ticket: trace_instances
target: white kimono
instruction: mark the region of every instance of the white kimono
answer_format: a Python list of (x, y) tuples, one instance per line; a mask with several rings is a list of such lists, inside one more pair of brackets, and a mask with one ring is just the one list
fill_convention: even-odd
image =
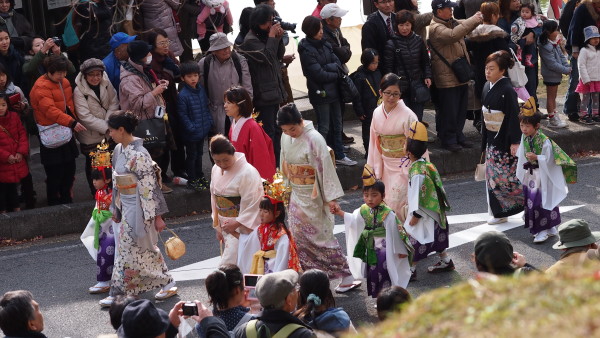
[[(265, 274), (282, 271), (288, 269), (288, 267), (290, 256), (290, 243), (287, 235), (282, 235), (277, 241), (274, 248), (276, 252), (275, 258), (265, 260), (265, 266), (264, 268)], [(242, 244), (240, 242), (239, 252), (239, 256), (247, 260), (251, 263), (253, 257), (256, 252), (261, 250), (260, 240), (257, 231), (259, 229), (255, 229), (252, 233), (247, 236), (247, 240)], [(250, 266), (248, 266), (248, 271), (250, 270)], [(245, 271), (241, 271), (244, 273), (249, 273)]]
[[(407, 202), (408, 206), (406, 219), (404, 223), (404, 228), (407, 233), (420, 243), (423, 244), (432, 243), (435, 239), (434, 235), (435, 227), (435, 222), (440, 223), (440, 215), (437, 213), (419, 206), (419, 191), (426, 175), (419, 174), (421, 175), (414, 175), (410, 181), (408, 191), (408, 198)], [(412, 217), (410, 216), (416, 211), (421, 217), (416, 225), (412, 226), (409, 224)]]

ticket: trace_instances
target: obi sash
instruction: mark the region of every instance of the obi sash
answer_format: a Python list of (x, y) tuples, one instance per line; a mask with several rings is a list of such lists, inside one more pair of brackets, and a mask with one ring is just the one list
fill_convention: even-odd
[(225, 196), (215, 195), (215, 199), (217, 208), (218, 215), (225, 217), (238, 217), (240, 210), (241, 196)]
[(406, 139), (405, 135), (379, 135), (378, 137), (379, 145), (382, 155), (391, 158), (401, 158), (406, 156), (405, 149)]
[(315, 182), (315, 170), (312, 166), (308, 165), (301, 165), (284, 163), (287, 167), (286, 174), (287, 177), (291, 183), (299, 185), (313, 185)]
[(482, 105), (482, 113), (486, 128), (488, 130), (492, 132), (498, 132), (500, 129), (505, 115), (502, 111), (490, 109)]
[(127, 195), (131, 195), (136, 194), (137, 189), (137, 179), (134, 174), (125, 174), (123, 175), (114, 175), (115, 183), (118, 189), (120, 194)]
[(274, 250), (262, 251), (264, 250), (260, 250), (253, 254), (251, 269), (250, 270), (250, 274), (260, 274), (264, 275), (265, 271), (264, 270), (265, 260), (271, 259), (276, 257), (276, 251)]

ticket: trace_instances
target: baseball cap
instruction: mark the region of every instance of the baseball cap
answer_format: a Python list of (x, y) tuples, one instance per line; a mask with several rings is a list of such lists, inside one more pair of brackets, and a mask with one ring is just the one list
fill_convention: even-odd
[(339, 7), (340, 6), (335, 3), (329, 3), (323, 7), (320, 13), (321, 19), (325, 19), (333, 17), (341, 17), (345, 16), (348, 12), (348, 10), (343, 9)]
[(123, 32), (119, 32), (115, 34), (111, 37), (110, 42), (109, 41), (112, 50), (116, 49), (118, 47), (122, 44), (130, 43), (130, 42), (135, 40), (137, 36), (138, 35), (135, 35), (131, 36)]
[(435, 14), (435, 10), (445, 8), (452, 7), (456, 7), (459, 5), (455, 2), (453, 2), (449, 0), (433, 0), (431, 4), (432, 5), (432, 9), (434, 12)]
[(283, 271), (271, 273), (263, 276), (258, 282), (256, 286), (256, 295), (261, 305), (265, 308), (272, 308), (281, 305), (285, 299), (294, 289), (297, 284), (299, 276), (297, 272), (291, 269), (288, 269)]

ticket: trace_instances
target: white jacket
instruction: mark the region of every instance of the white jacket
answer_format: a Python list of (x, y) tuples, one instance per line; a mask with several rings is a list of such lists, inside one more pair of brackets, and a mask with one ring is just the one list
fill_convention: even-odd
[(99, 143), (105, 138), (105, 133), (108, 129), (107, 121), (109, 117), (119, 109), (119, 103), (116, 91), (108, 78), (106, 72), (103, 72), (103, 78), (100, 83), (100, 98), (98, 98), (85, 79), (83, 73), (79, 73), (75, 79), (76, 87), (74, 91), (74, 104), (76, 113), (82, 125), (86, 127), (86, 131), (76, 133), (76, 136), (80, 143), (88, 145)]
[(592, 81), (600, 81), (600, 51), (594, 47), (590, 45), (588, 45), (580, 51), (577, 61), (578, 64), (579, 76), (582, 82), (585, 84)]

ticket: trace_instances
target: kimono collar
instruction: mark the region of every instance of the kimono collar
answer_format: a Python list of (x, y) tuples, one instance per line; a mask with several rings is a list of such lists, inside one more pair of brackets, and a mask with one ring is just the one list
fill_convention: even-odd
[(490, 90), (499, 82), (503, 79), (507, 77), (505, 76), (501, 77), (500, 79), (493, 83), (490, 82)]
[(236, 123), (235, 118), (232, 123), (232, 133), (231, 140), (236, 142), (238, 138), (241, 130), (244, 124), (250, 119), (252, 119), (252, 117), (240, 117)]
[(227, 170), (222, 170), (221, 168), (222, 175), (226, 172), (235, 171), (239, 169), (247, 163), (247, 161), (245, 157), (245, 154), (240, 152), (236, 152), (235, 151), (234, 156), (236, 160), (232, 167)]

